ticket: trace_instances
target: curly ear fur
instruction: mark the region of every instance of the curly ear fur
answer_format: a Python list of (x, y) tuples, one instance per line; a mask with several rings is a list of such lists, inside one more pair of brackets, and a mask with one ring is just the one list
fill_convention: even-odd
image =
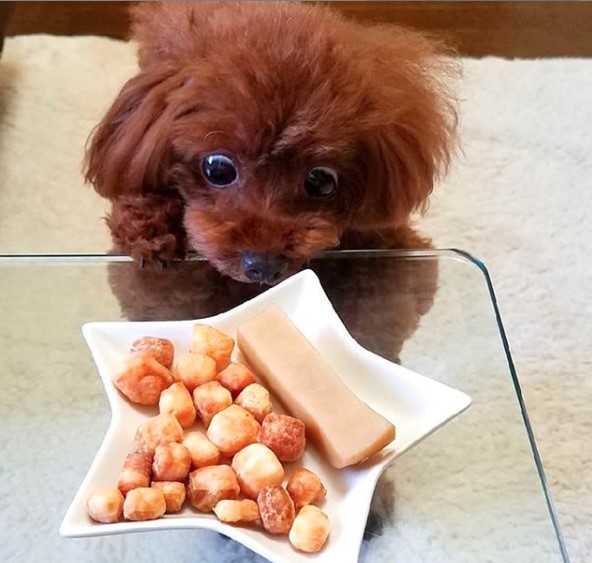
[(435, 181), (447, 170), (455, 143), (455, 133), (458, 120), (455, 99), (449, 89), (450, 81), (458, 75), (457, 64), (442, 44), (419, 34), (400, 28), (375, 27), (366, 29), (364, 36), (366, 44), (368, 65), (364, 71), (373, 83), (375, 113), (363, 143), (366, 189), (365, 198), (355, 214), (352, 227), (356, 229), (391, 227), (407, 221), (410, 213), (424, 210)]
[(109, 110), (92, 134), (86, 155), (86, 180), (92, 183), (99, 195), (112, 199), (124, 194), (153, 193), (159, 191), (166, 182), (164, 175), (170, 161), (170, 143), (168, 130), (178, 109), (169, 103), (171, 94), (183, 84), (183, 77), (172, 68), (164, 67), (143, 72), (128, 81)]

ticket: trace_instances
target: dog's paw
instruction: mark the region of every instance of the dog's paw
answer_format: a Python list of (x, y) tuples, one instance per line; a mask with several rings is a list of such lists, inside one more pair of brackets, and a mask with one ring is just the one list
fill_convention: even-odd
[(130, 244), (123, 245), (118, 243), (117, 248), (119, 252), (130, 256), (138, 265), (141, 269), (152, 268), (160, 270), (164, 270), (168, 267), (169, 263), (176, 259), (182, 259), (185, 255), (184, 247), (180, 246), (174, 235), (167, 235), (150, 240), (137, 240)]
[(182, 221), (182, 206), (180, 202), (174, 199), (148, 194), (140, 195), (123, 196), (114, 201), (111, 212), (106, 218), (107, 225), (109, 226), (116, 251), (131, 256), (142, 268), (154, 266), (159, 269), (165, 269), (168, 263), (176, 259), (184, 258), (186, 251), (186, 238)]
[(178, 241), (174, 235), (167, 235), (148, 240), (140, 238), (133, 240), (123, 239), (118, 232), (118, 236), (113, 236), (114, 244), (113, 253), (126, 255), (131, 257), (140, 269), (166, 270), (172, 261), (185, 258), (185, 246)]

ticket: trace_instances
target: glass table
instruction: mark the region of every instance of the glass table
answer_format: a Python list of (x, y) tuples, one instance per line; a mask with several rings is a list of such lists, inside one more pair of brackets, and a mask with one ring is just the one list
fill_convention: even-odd
[[(461, 251), (371, 251), (329, 252), (310, 263), (347, 328), (361, 344), (379, 354), (471, 395), (472, 407), (397, 460), (381, 477), (369, 518), (359, 560), (366, 562), (553, 562), (568, 561), (528, 419), (488, 273), (482, 263)], [(171, 320), (200, 318), (222, 312), (264, 291), (264, 287), (241, 284), (220, 276), (198, 257), (162, 269), (140, 269), (126, 257), (107, 256), (0, 256), (1, 417), (0, 561), (112, 562), (117, 561), (185, 561), (222, 562), (263, 561), (245, 548), (215, 533), (195, 530), (158, 532), (84, 539), (62, 539), (58, 533), (59, 523), (90, 465), (108, 427), (110, 412), (103, 388), (81, 334), (81, 324), (95, 320)]]

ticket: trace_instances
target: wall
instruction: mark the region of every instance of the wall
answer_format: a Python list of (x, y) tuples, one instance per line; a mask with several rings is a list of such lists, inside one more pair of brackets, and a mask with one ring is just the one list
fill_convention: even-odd
[[(476, 56), (493, 55), (524, 58), (560, 56), (592, 56), (592, 42), (589, 37), (592, 26), (592, 2), (400, 2), (353, 1), (349, 2), (327, 2), (352, 17), (365, 20), (403, 24), (443, 35), (449, 39), (462, 55)], [(126, 13), (129, 2), (13, 2), (15, 8), (6, 30), (8, 35), (36, 33), (48, 33), (62, 35), (76, 35), (91, 34), (122, 38), (128, 37), (128, 21)]]

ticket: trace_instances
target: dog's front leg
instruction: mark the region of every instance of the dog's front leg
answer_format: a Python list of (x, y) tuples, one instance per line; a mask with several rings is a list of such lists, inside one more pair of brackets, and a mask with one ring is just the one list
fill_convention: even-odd
[(184, 257), (187, 249), (186, 236), (183, 224), (184, 203), (177, 195), (167, 197), (153, 194), (136, 194), (117, 197), (113, 202), (111, 213), (105, 219), (110, 229), (116, 252), (127, 254), (142, 265), (153, 263), (163, 265), (174, 259)]

